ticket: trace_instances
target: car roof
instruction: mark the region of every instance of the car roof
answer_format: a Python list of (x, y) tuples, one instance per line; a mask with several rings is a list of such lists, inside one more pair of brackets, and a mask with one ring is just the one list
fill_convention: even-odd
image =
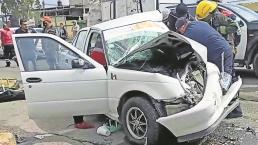
[[(106, 30), (119, 27), (128, 25), (145, 21), (154, 21), (161, 22), (162, 20), (162, 14), (158, 11), (152, 11), (148, 12), (140, 13), (128, 16), (122, 17), (112, 20), (108, 21), (92, 26), (92, 28), (96, 28), (102, 30)], [(86, 29), (85, 27), (84, 29)]]

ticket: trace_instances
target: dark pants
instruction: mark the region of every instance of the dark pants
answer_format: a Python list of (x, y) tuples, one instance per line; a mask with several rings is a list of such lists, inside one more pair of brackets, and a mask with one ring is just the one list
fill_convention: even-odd
[[(10, 65), (10, 60), (13, 59), (14, 55), (15, 56), (14, 46), (12, 45), (4, 45), (4, 52), (3, 50), (4, 54), (4, 57), (6, 60), (7, 65)], [(17, 59), (15, 59), (16, 64), (18, 65)]]
[[(233, 54), (231, 50), (230, 49), (226, 49), (224, 52), (224, 72), (228, 73), (228, 74), (232, 75), (233, 71)], [(219, 57), (214, 60), (209, 60), (207, 61), (214, 63), (219, 69), (221, 73), (222, 71), (222, 56), (220, 55)]]
[(5, 45), (4, 48), (4, 58), (7, 59), (11, 59), (15, 56), (14, 47), (13, 45)]
[(74, 122), (76, 124), (84, 122), (83, 121), (83, 116), (73, 116)]

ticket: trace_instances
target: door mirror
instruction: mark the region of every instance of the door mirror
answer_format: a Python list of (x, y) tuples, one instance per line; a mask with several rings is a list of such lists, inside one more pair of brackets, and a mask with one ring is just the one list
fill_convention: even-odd
[(96, 68), (91, 64), (86, 62), (85, 60), (81, 59), (73, 59), (71, 63), (72, 63), (72, 68), (76, 68), (89, 69)]
[(244, 23), (241, 19), (239, 22), (239, 26), (242, 27), (244, 26)]

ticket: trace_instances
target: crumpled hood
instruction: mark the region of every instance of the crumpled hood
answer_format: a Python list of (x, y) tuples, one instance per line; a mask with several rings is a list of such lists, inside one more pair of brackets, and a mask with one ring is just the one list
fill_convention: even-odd
[[(192, 49), (201, 57), (202, 60), (206, 65), (207, 61), (207, 48), (201, 44), (191, 39), (177, 33), (172, 31), (169, 31), (165, 33), (149, 42), (144, 45), (140, 47), (130, 51), (125, 57), (129, 56), (137, 52), (147, 49), (152, 49), (156, 47), (154, 46), (158, 44), (156, 43), (164, 43), (169, 42), (176, 39), (183, 42), (190, 44)], [(175, 49), (179, 49), (181, 48), (177, 48)]]

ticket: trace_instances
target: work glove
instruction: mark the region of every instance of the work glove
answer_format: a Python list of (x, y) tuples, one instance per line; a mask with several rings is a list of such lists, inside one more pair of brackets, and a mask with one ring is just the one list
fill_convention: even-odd
[(224, 95), (225, 93), (226, 92), (227, 92), (231, 84), (232, 78), (232, 77), (229, 73), (223, 72), (221, 73), (220, 84), (221, 85), (223, 92)]

